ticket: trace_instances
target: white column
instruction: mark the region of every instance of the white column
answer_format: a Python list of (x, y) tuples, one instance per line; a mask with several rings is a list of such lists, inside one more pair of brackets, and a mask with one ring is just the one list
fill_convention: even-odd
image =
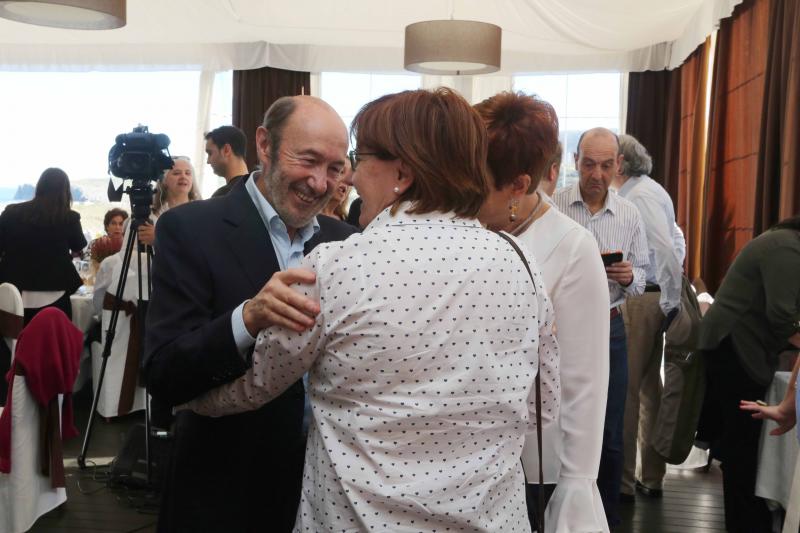
[(199, 80), (195, 135), (196, 142), (192, 162), (196, 173), (195, 180), (197, 187), (201, 192), (203, 198), (208, 198), (218, 186), (216, 176), (212, 174), (207, 181), (205, 177), (205, 141), (204, 136), (209, 127), (213, 88), (216, 71), (202, 71)]
[(312, 96), (321, 97), (321, 77), (320, 73), (313, 73), (313, 71), (310, 75), (310, 95)]
[(473, 76), (473, 83), (471, 103), (476, 104), (501, 92), (506, 91), (511, 91), (513, 86), (513, 78), (510, 76), (493, 76), (486, 75), (482, 76)]
[(475, 104), (500, 92), (512, 90), (512, 76), (490, 76), (486, 75), (478, 76), (442, 76), (422, 75), (422, 87), (426, 89), (430, 89), (442, 86), (448, 87), (457, 90), (469, 103)]
[(621, 73), (620, 77), (619, 112), (620, 120), (618, 132), (622, 133), (626, 133), (627, 112), (629, 79), (629, 73)]

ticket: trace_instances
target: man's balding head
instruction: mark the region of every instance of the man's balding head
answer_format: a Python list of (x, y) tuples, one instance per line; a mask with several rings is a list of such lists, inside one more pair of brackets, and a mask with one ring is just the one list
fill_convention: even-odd
[(588, 203), (596, 203), (604, 201), (609, 187), (618, 170), (621, 161), (618, 136), (613, 132), (605, 128), (594, 128), (586, 131), (581, 135), (575, 157), (575, 162), (579, 175), (579, 186), (583, 200)]
[(333, 108), (319, 98), (308, 96), (293, 96), (277, 99), (265, 113), (263, 124), (256, 131), (256, 146), (263, 179), (258, 180), (257, 185), (267, 200), (280, 216), (292, 235), (293, 230), (305, 226), (323, 207), (332, 193), (343, 169), (348, 143), (347, 130), (342, 120)]
[(619, 154), (620, 143), (618, 135), (612, 131), (606, 128), (601, 127), (597, 127), (585, 131), (581, 134), (576, 150), (576, 157), (579, 157), (580, 153), (581, 147), (585, 138), (591, 138), (595, 136), (605, 136), (612, 137), (617, 145), (617, 150)]

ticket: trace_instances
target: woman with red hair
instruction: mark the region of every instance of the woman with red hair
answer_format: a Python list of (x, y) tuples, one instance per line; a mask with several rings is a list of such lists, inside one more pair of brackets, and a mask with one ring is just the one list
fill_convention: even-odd
[[(541, 178), (558, 147), (558, 121), (554, 109), (546, 102), (531, 96), (506, 92), (490, 98), (475, 106), (485, 122), (489, 136), (488, 164), (493, 178), (492, 190), (478, 217), (491, 229), (505, 231), (519, 238), (531, 251), (540, 269), (556, 315), (556, 334), (560, 351), (561, 408), (557, 424), (543, 427), (543, 449), (544, 471), (548, 495), (552, 494), (545, 515), (545, 529), (549, 532), (600, 532), (608, 530), (597, 482), (609, 372), (608, 345), (609, 330), (607, 281), (596, 240), (589, 232), (547, 202), (537, 188)], [(538, 482), (538, 460), (535, 434), (528, 434), (523, 453), (523, 463), (529, 484)], [(529, 511), (534, 525), (536, 498), (529, 494)], [(534, 485), (528, 485), (530, 493), (535, 492)]]

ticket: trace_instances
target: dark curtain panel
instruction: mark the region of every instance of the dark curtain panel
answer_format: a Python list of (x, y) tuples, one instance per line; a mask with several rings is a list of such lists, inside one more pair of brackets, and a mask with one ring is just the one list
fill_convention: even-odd
[[(675, 202), (677, 201), (677, 166), (671, 165), (667, 154), (677, 159), (678, 155), (677, 150), (671, 150), (679, 140), (679, 133), (674, 116), (680, 117), (679, 99), (676, 98), (674, 78), (680, 77), (680, 69), (672, 70), (637, 72), (629, 74), (626, 132), (635, 137), (646, 147), (653, 159), (653, 169), (650, 176), (663, 185)], [(675, 175), (670, 175), (671, 170)]]
[(262, 124), (264, 113), (274, 101), (281, 97), (303, 94), (310, 94), (310, 73), (285, 70), (268, 67), (258, 69), (234, 71), (233, 76), (233, 106), (232, 119), (233, 125), (238, 127), (244, 131), (248, 139), (246, 158), (249, 170), (254, 170), (258, 162), (255, 145), (255, 134), (257, 127)]
[(754, 220), (754, 234), (758, 235), (780, 220), (798, 213), (800, 209), (800, 169), (797, 164), (798, 152), (800, 148), (800, 68), (800, 11), (797, 0), (772, 0), (769, 16), (769, 45), (767, 56), (757, 178)]
[(766, 61), (768, 44), (768, 21), (771, 0), (747, 0), (735, 9), (732, 17), (722, 21), (718, 35), (714, 70), (709, 129), (708, 176), (706, 187), (706, 205), (702, 276), (712, 293), (716, 291), (729, 266), (742, 247), (753, 238), (756, 189)]

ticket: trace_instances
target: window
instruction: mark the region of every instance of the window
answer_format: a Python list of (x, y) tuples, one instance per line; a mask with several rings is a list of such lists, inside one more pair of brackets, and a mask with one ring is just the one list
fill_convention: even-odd
[(514, 90), (536, 95), (551, 104), (557, 112), (560, 128), (560, 139), (563, 145), (563, 158), (558, 187), (568, 186), (577, 181), (578, 176), (575, 167), (573, 154), (576, 150), (579, 137), (582, 132), (593, 127), (605, 127), (615, 132), (619, 132), (620, 124), (620, 93), (621, 75), (617, 73), (595, 73), (589, 74), (516, 76), (514, 80)]
[[(103, 232), (102, 217), (112, 205), (107, 200), (108, 168), (108, 153), (118, 134), (128, 132), (139, 124), (147, 125), (152, 133), (166, 133), (171, 138), (170, 153), (189, 156), (197, 169), (203, 162), (195, 161), (198, 144), (197, 120), (200, 71), (164, 71), (155, 72), (0, 72), (0, 139), (5, 154), (3, 171), (0, 175), (0, 210), (13, 201), (18, 189), (23, 188), (30, 194), (44, 168), (53, 166), (62, 168), (67, 172), (74, 190), (79, 189), (85, 201), (77, 198), (73, 208), (81, 213), (83, 228), (93, 237)], [(231, 104), (231, 74), (220, 73), (215, 81), (211, 120), (212, 127), (230, 122)], [(129, 201), (126, 196), (120, 206), (129, 211)]]
[(354, 117), (363, 105), (381, 96), (407, 90), (413, 90), (421, 88), (421, 75), (395, 75), (361, 74), (325, 72), (320, 75), (321, 98), (330, 104), (338, 113), (349, 128)]

